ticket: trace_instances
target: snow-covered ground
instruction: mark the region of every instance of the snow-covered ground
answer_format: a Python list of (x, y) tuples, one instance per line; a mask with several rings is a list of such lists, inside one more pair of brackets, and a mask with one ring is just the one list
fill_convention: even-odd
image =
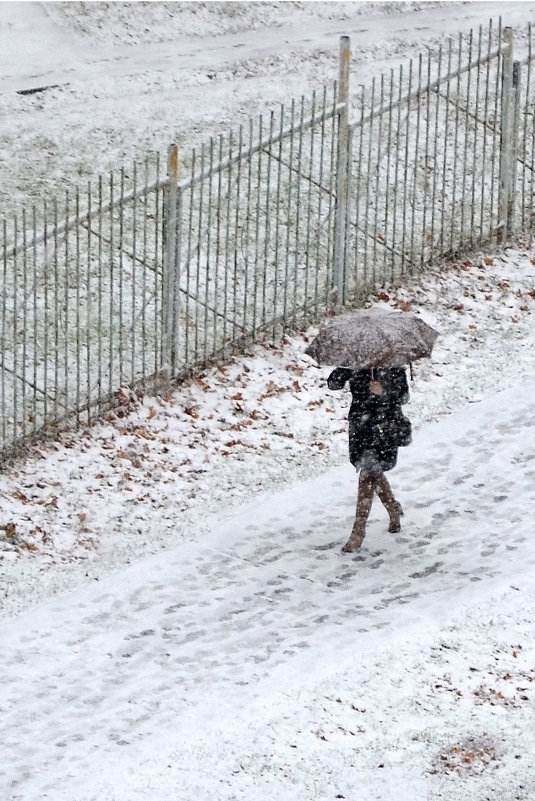
[[(346, 459), (348, 394), (327, 392), (326, 374), (302, 354), (313, 330), (255, 350), (219, 369), (204, 372), (162, 397), (129, 398), (114, 417), (87, 431), (65, 434), (0, 475), (1, 667), (0, 784), (8, 801), (132, 801), (136, 799), (325, 799), (532, 800), (535, 795), (535, 746), (531, 733), (535, 704), (533, 505), (535, 501), (535, 381), (535, 248), (529, 241), (505, 252), (485, 254), (378, 293), (370, 302), (412, 309), (441, 332), (432, 359), (416, 364), (408, 412), (414, 424), (414, 443), (401, 451), (390, 479), (405, 508), (401, 535), (387, 535), (385, 510), (375, 504), (362, 552), (352, 556), (339, 552), (352, 523), (356, 478)], [(335, 76), (338, 34), (350, 32), (362, 72), (489, 18), (495, 4), (259, 4), (183, 4), (180, 26), (168, 14), (171, 4), (64, 4), (2, 3), (0, 48), (11, 57), (0, 81), (2, 95), (0, 189), (8, 198), (47, 191), (60, 180), (132, 154), (133, 147), (161, 146), (179, 127), (190, 141)], [(32, 138), (40, 145), (48, 135), (57, 160), (36, 165), (22, 151)], [(535, 18), (535, 3), (499, 4), (506, 24)], [(65, 81), (72, 88), (19, 97), (13, 90)], [(165, 81), (169, 73), (185, 89), (177, 106)], [(69, 148), (79, 136), (77, 156)]]
[[(187, 152), (212, 136), (227, 132), (263, 112), (318, 89), (337, 78), (339, 35), (350, 35), (352, 46), (352, 91), (358, 95), (362, 83), (441, 43), (446, 45), (451, 37), (502, 16), (504, 25), (514, 26), (519, 53), (527, 22), (535, 20), (535, 2), (428, 2), (401, 3), (319, 2), (208, 2), (111, 4), (70, 2), (44, 3), (0, 2), (0, 37), (4, 67), (0, 72), (0, 218), (13, 212), (23, 202), (40, 201), (76, 184), (85, 189), (88, 180), (123, 165), (130, 169), (133, 157), (144, 157), (149, 150), (165, 154), (170, 142)], [(24, 90), (52, 87), (36, 94), (17, 94)]]

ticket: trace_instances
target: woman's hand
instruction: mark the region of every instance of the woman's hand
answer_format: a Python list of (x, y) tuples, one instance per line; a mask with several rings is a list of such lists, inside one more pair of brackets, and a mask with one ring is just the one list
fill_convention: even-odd
[(384, 390), (382, 385), (379, 381), (375, 380), (371, 380), (369, 384), (369, 390), (372, 394), (377, 395), (382, 395)]

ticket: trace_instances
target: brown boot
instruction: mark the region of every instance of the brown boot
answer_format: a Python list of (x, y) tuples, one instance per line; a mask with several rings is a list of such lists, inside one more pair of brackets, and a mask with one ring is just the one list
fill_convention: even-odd
[(349, 539), (342, 549), (343, 552), (353, 552), (359, 549), (365, 537), (365, 529), (366, 525), (372, 505), (376, 479), (371, 476), (365, 476), (361, 473), (359, 477), (356, 513), (352, 531)]
[(398, 533), (401, 529), (401, 523), (400, 518), (403, 514), (403, 510), (401, 505), (395, 498), (390, 485), (384, 473), (376, 481), (375, 489), (378, 496), (388, 512), (390, 518), (390, 522), (388, 530), (391, 533)]

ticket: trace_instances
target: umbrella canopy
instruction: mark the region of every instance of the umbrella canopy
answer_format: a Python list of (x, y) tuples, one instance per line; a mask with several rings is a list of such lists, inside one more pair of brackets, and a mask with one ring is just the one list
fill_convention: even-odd
[(373, 308), (359, 310), (336, 320), (321, 330), (318, 335), (306, 349), (305, 353), (313, 358), (321, 365), (345, 367), (351, 369), (400, 367), (422, 357), (429, 357), (438, 334), (435, 330), (414, 314)]

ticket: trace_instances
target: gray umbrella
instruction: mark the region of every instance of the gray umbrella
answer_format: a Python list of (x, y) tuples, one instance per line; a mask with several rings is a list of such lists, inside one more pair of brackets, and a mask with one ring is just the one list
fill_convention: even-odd
[(321, 365), (337, 366), (355, 369), (402, 366), (422, 357), (429, 357), (438, 333), (415, 314), (373, 308), (359, 310), (351, 314), (340, 317), (322, 329), (310, 345), (306, 348), (305, 353), (313, 358)]

